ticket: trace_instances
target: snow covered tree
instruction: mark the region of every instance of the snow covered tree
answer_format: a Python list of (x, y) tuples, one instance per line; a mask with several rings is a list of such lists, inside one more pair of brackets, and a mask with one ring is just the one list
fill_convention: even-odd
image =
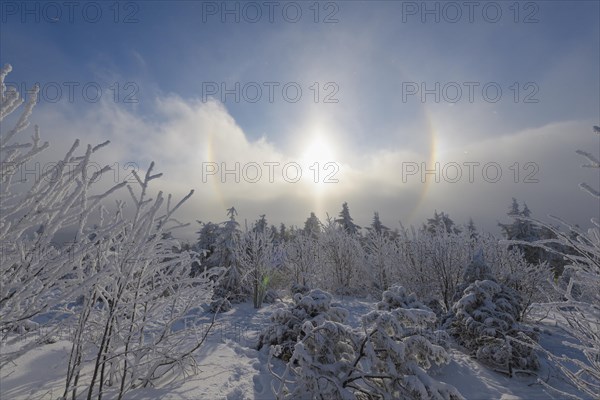
[(387, 226), (383, 225), (380, 219), (379, 214), (378, 212), (374, 212), (374, 215), (373, 220), (370, 226), (366, 228), (368, 232), (373, 232), (377, 234), (386, 234), (389, 232), (389, 228)]
[(424, 240), (420, 240), (420, 234), (412, 225), (409, 229), (402, 226), (398, 242), (399, 256), (397, 267), (395, 274), (397, 281), (401, 282), (408, 288), (416, 293), (422, 298), (429, 293), (435, 292), (432, 288), (431, 282), (428, 278), (428, 274), (427, 270), (428, 266), (427, 260), (428, 256), (428, 251)]
[[(502, 230), (505, 237), (510, 239), (516, 237), (519, 233), (520, 229), (518, 224), (518, 220), (510, 224), (506, 224), (498, 223), (498, 225)], [(521, 214), (520, 207), (516, 198), (513, 197), (512, 200), (511, 205), (507, 214), (510, 217), (514, 219), (518, 218)]]
[(536, 370), (539, 366), (535, 350), (535, 344), (538, 339), (538, 333), (534, 330), (518, 324), (517, 319), (521, 313), (521, 308), (517, 293), (509, 288), (492, 280), (477, 280), (466, 288), (461, 299), (454, 305), (453, 310), (455, 316), (450, 324), (449, 332), (458, 339), (459, 343), (471, 351), (480, 360), (492, 366), (505, 369), (511, 377), (515, 368), (526, 370)]
[(450, 231), (446, 230), (446, 225), (437, 225), (433, 231), (425, 228), (419, 231), (403, 229), (399, 243), (400, 253), (399, 271), (398, 272), (399, 278), (410, 290), (415, 292), (428, 303), (436, 300), (441, 303), (445, 311), (449, 310), (456, 287), (460, 282), (464, 267), (472, 255), (472, 244), (467, 233)]
[(409, 290), (413, 291), (440, 316), (449, 311), (454, 303), (461, 297), (463, 290), (475, 280), (464, 280), (465, 266), (477, 261), (476, 252), (481, 251), (488, 265), (489, 275), (478, 279), (493, 279), (514, 289), (522, 296), (524, 303), (523, 316), (532, 302), (546, 300), (540, 282), (552, 272), (543, 264), (531, 264), (524, 260), (522, 253), (517, 247), (508, 248), (507, 244), (502, 244), (491, 234), (480, 233), (474, 236), (466, 229), (457, 233), (449, 232), (441, 225), (433, 233), (424, 228), (420, 230), (403, 228), (397, 242), (398, 254), (392, 273), (394, 281), (403, 283)]
[[(256, 232), (264, 233), (268, 228), (268, 223), (265, 214), (261, 214), (259, 218), (253, 225), (251, 229)], [(271, 230), (271, 234), (273, 233)]]
[(360, 233), (361, 226), (355, 225), (352, 218), (350, 214), (347, 202), (343, 202), (342, 209), (339, 215), (339, 218), (334, 221), (339, 223), (346, 232), (351, 235), (356, 235)]
[(280, 238), (279, 231), (275, 225), (271, 225), (269, 229), (270, 229), (270, 233), (273, 238), (274, 242), (278, 243), (278, 244), (282, 242), (282, 241)]
[(518, 319), (519, 321), (523, 321), (526, 315), (530, 310), (530, 306), (534, 303), (545, 302), (550, 299), (549, 294), (550, 282), (553, 277), (553, 272), (546, 262), (531, 264), (525, 258), (522, 251), (517, 247), (511, 247), (501, 243), (494, 246), (486, 246), (485, 256), (491, 266), (493, 278), (498, 282), (510, 287), (518, 293), (522, 302), (522, 312)]
[(485, 262), (483, 249), (479, 248), (475, 253), (471, 261), (464, 270), (462, 277), (461, 283), (456, 286), (455, 294), (453, 299), (453, 303), (457, 302), (463, 295), (464, 290), (473, 283), (479, 280), (492, 280), (494, 279), (491, 267)]
[(451, 304), (450, 300), (459, 282), (465, 260), (469, 255), (471, 250), (468, 239), (464, 233), (452, 231), (448, 232), (448, 225), (445, 224), (446, 230), (439, 228), (437, 232), (433, 233), (428, 232), (425, 237), (428, 248), (430, 269), (428, 278), (433, 280), (437, 287), (436, 288), (441, 295), (441, 300), (446, 309), (449, 309)]
[(313, 212), (312, 211), (309, 217), (305, 222), (304, 227), (304, 233), (308, 234), (314, 238), (318, 237), (321, 231), (322, 224)]
[(197, 232), (198, 236), (197, 242), (195, 244), (194, 248), (200, 255), (198, 262), (195, 262), (192, 271), (193, 276), (202, 270), (200, 266), (208, 268), (219, 266), (214, 263), (215, 259), (210, 257), (217, 251), (217, 241), (220, 233), (220, 225), (210, 222), (204, 223), (200, 221), (196, 221), (201, 225), (201, 229)]
[[(510, 209), (507, 215), (513, 219), (513, 222), (509, 224), (498, 223), (506, 240), (511, 240), (532, 242), (542, 238), (540, 230), (531, 220), (531, 212), (525, 202), (521, 211), (517, 200), (513, 197)], [(518, 246), (513, 245), (522, 251), (527, 261), (532, 264), (545, 262), (548, 258), (542, 249), (524, 245)]]
[(246, 299), (248, 293), (243, 290), (242, 283), (242, 275), (235, 254), (237, 243), (241, 234), (238, 223), (235, 218), (237, 214), (236, 208), (232, 207), (226, 211), (230, 219), (221, 223), (218, 233), (213, 252), (207, 261), (209, 266), (225, 267), (226, 271), (218, 286), (215, 290), (215, 296), (217, 301), (224, 299), (234, 302), (240, 302)]
[[(393, 300), (403, 291), (395, 288), (393, 294), (386, 292), (383, 303), (390, 309), (373, 311), (362, 317), (362, 329), (353, 329), (341, 322), (327, 320), (319, 324), (307, 322), (301, 326), (301, 340), (295, 345), (293, 354), (282, 376), (274, 375), (279, 383), (273, 390), (278, 399), (287, 398), (377, 399), (463, 399), (454, 387), (434, 380), (425, 372), (434, 364), (442, 364), (448, 362), (448, 355), (442, 347), (431, 343), (427, 338), (419, 333), (435, 321), (435, 314), (426, 308), (404, 308), (405, 303), (397, 301), (398, 308)], [(282, 351), (280, 346), (273, 346), (271, 353), (275, 355)], [(411, 305), (417, 304), (411, 300)]]
[(284, 223), (281, 223), (280, 225), (278, 234), (280, 242), (286, 242), (290, 240), (292, 236), (290, 231), (289, 231)]
[[(118, 183), (108, 190), (95, 193), (99, 177), (111, 169), (107, 166), (90, 175), (90, 162), (96, 152), (105, 146), (108, 142), (93, 147), (89, 145), (81, 154), (77, 154), (80, 142), (76, 140), (63, 159), (48, 165), (30, 180), (23, 172), (31, 168), (31, 163), (38, 163), (37, 157), (49, 147), (48, 142), (41, 142), (39, 129), (36, 125), (30, 142), (22, 140), (21, 135), (29, 126), (29, 119), (36, 103), (39, 89), (37, 85), (30, 93), (29, 100), (25, 103), (14, 88), (6, 89), (5, 78), (13, 68), (6, 64), (0, 72), (0, 157), (0, 331), (5, 333), (18, 329), (29, 320), (66, 302), (74, 300), (90, 287), (82, 270), (76, 267), (96, 251), (94, 242), (86, 240), (84, 231), (87, 226), (87, 221), (99, 212), (103, 200), (126, 185)], [(66, 227), (75, 232), (73, 240), (61, 246), (53, 241), (57, 233)], [(29, 349), (28, 347), (11, 354), (5, 352), (0, 357), (2, 363)], [(23, 108), (12, 125), (11, 119), (22, 105)]]
[(317, 276), (315, 276), (321, 260), (320, 249), (318, 240), (311, 234), (304, 231), (300, 231), (291, 239), (285, 243), (286, 267), (290, 270), (292, 278), (292, 284), (300, 284), (303, 286), (309, 286), (314, 285)]
[(258, 347), (259, 351), (263, 346), (279, 346), (278, 357), (286, 361), (290, 359), (296, 343), (304, 337), (302, 328), (306, 322), (310, 323), (314, 326), (320, 325), (327, 321), (340, 322), (344, 322), (348, 316), (347, 310), (332, 305), (332, 296), (328, 293), (318, 289), (314, 289), (305, 294), (297, 293), (293, 296), (293, 304), (285, 305), (281, 304), (280, 307), (273, 312), (270, 318), (271, 324), (264, 329), (260, 334)]
[[(383, 292), (382, 299), (381, 301), (377, 303), (377, 309), (387, 311), (391, 311), (398, 308), (411, 309), (416, 309), (430, 311), (434, 311), (418, 299), (415, 293), (411, 293), (402, 286), (395, 284), (389, 289)], [(445, 331), (438, 330), (434, 330), (436, 320), (431, 323), (426, 325), (426, 330), (423, 325), (418, 327), (418, 332), (423, 335), (429, 340), (437, 344), (446, 344), (448, 337)]]
[(254, 307), (258, 309), (262, 307), (263, 300), (271, 279), (276, 268), (282, 266), (282, 248), (274, 243), (270, 230), (266, 228), (262, 230), (255, 225), (249, 230), (243, 233), (236, 242), (236, 245), (234, 253), (237, 264), (243, 276), (242, 281), (245, 290), (252, 293)]
[(472, 218), (469, 218), (468, 225), (467, 223), (466, 229), (469, 235), (470, 239), (475, 240), (477, 239), (479, 234), (478, 235), (477, 229)]
[(382, 229), (378, 232), (373, 228), (366, 236), (364, 240), (365, 258), (367, 269), (371, 276), (371, 280), (373, 284), (373, 288), (377, 293), (378, 296), (390, 287), (393, 279), (394, 270), (398, 261), (398, 254), (399, 250), (396, 241), (390, 238), (386, 231)]
[(420, 301), (414, 293), (409, 293), (403, 286), (397, 285), (393, 285), (390, 289), (383, 292), (381, 301), (376, 304), (378, 310), (390, 311), (397, 308), (430, 310)]
[(535, 370), (539, 365), (534, 350), (538, 337), (537, 332), (517, 322), (522, 314), (522, 301), (518, 293), (505, 285), (498, 283), (493, 279), (491, 270), (483, 259), (483, 252), (479, 251), (465, 271), (463, 282), (458, 288), (460, 297), (452, 308), (453, 315), (446, 323), (450, 334), (456, 338), (460, 344), (472, 351), (478, 359), (494, 367), (506, 369), (511, 377), (514, 369)]
[(434, 234), (440, 231), (440, 230), (444, 231), (445, 230), (448, 234), (452, 233), (457, 234), (460, 232), (460, 229), (456, 227), (454, 222), (446, 213), (442, 212), (438, 214), (436, 209), (433, 217), (427, 220), (426, 228), (430, 233)]
[(319, 239), (319, 243), (321, 254), (321, 267), (319, 283), (319, 287), (341, 294), (348, 294), (354, 292), (365, 292), (370, 284), (362, 279), (365, 267), (364, 258), (364, 251), (356, 235), (353, 235), (344, 230), (342, 226), (337, 223), (329, 221)]

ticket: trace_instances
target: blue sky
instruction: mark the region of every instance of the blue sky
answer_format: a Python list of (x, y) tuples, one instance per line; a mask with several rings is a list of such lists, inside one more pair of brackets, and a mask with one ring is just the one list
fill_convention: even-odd
[[(459, 224), (471, 215), (482, 228), (492, 231), (514, 197), (526, 202), (537, 217), (553, 213), (582, 224), (600, 213), (597, 202), (577, 190), (577, 181), (600, 182), (597, 172), (580, 169), (575, 149), (600, 150), (598, 138), (591, 133), (591, 126), (600, 122), (600, 10), (598, 1), (476, 2), (471, 18), (464, 2), (343, 1), (333, 2), (273, 2), (272, 23), (266, 2), (137, 1), (79, 3), (71, 16), (65, 5), (31, 1), (24, 15), (21, 2), (3, 2), (0, 62), (14, 65), (8, 80), (26, 88), (39, 81), (49, 100), (42, 98), (34, 117), (59, 158), (74, 137), (93, 144), (109, 137), (112, 148), (101, 161), (108, 164), (135, 162), (142, 170), (152, 159), (166, 175), (161, 188), (180, 196), (190, 188), (196, 189), (195, 200), (185, 207), (183, 219), (221, 220), (226, 206), (234, 204), (249, 221), (265, 212), (271, 221), (301, 224), (310, 212), (337, 214), (345, 200), (358, 223), (365, 225), (377, 210), (388, 225), (418, 223), (438, 209), (447, 211)], [(261, 164), (264, 177), (256, 183), (202, 176), (206, 163)], [(437, 161), (449, 175), (455, 163), (462, 166), (463, 178), (455, 182), (447, 176), (435, 183), (431, 174), (425, 184), (419, 173), (402, 177), (407, 168), (425, 162), (431, 168)], [(265, 176), (264, 162), (297, 163), (302, 166), (303, 181), (291, 184), (276, 174), (272, 184)], [(498, 163), (503, 177), (496, 182), (478, 175), (469, 183), (464, 162)], [(335, 162), (339, 183), (311, 183), (313, 162), (323, 163)], [(99, 102), (86, 101), (81, 89), (87, 84), (101, 87)], [(240, 102), (231, 94), (222, 99), (221, 85), (233, 90), (239, 84)], [(73, 99), (69, 101), (65, 82), (77, 82)], [(238, 10), (240, 22), (231, 14), (221, 15), (222, 10)], [(303, 96), (296, 102), (290, 101), (299, 86)], [(439, 8), (439, 23), (433, 14), (421, 14)], [(522, 182), (529, 172), (538, 182)], [(269, 81), (274, 89), (272, 103), (268, 98)], [(54, 101), (56, 84), (64, 90)], [(129, 94), (137, 103), (123, 102)], [(434, 91), (423, 97), (421, 88)], [(303, 14), (292, 23), (298, 9)], [(495, 102), (497, 87), (503, 92)], [(288, 86), (287, 99), (281, 88)]]

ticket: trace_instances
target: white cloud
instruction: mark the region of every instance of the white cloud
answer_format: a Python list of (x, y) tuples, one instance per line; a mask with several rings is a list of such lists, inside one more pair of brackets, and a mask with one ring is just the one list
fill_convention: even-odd
[[(595, 144), (590, 121), (575, 121), (553, 124), (508, 135), (471, 143), (466, 147), (453, 148), (451, 138), (439, 138), (448, 146), (433, 159), (431, 155), (389, 148), (368, 152), (356, 150), (339, 156), (339, 172), (334, 176), (340, 183), (318, 184), (312, 182), (314, 172), (302, 165), (302, 179), (296, 183), (286, 182), (296, 176), (293, 168), (285, 178), (281, 169), (286, 163), (298, 162), (299, 149), (282, 150), (266, 139), (250, 140), (222, 104), (213, 101), (185, 100), (177, 96), (167, 96), (156, 101), (155, 119), (145, 119), (114, 104), (103, 102), (86, 108), (84, 112), (76, 113), (67, 105), (45, 105), (33, 113), (35, 122), (40, 124), (45, 137), (53, 146), (53, 150), (43, 157), (47, 161), (61, 158), (75, 137), (80, 137), (82, 142), (96, 144), (108, 138), (113, 143), (99, 154), (98, 163), (120, 166), (119, 180), (131, 171), (123, 169), (127, 162), (136, 162), (142, 173), (152, 159), (156, 164), (156, 171), (165, 173), (154, 187), (180, 198), (193, 188), (197, 192), (182, 210), (180, 220), (223, 220), (226, 208), (235, 205), (243, 217), (252, 221), (264, 212), (272, 223), (283, 222), (300, 225), (313, 210), (323, 219), (326, 212), (336, 216), (342, 202), (348, 201), (357, 224), (368, 224), (374, 210), (389, 218), (388, 225), (397, 226), (397, 221), (418, 224), (433, 213), (434, 209), (447, 211), (459, 224), (471, 216), (487, 229), (493, 229), (496, 220), (502, 219), (512, 196), (527, 202), (537, 217), (553, 213), (582, 224), (595, 212), (589, 198), (577, 192), (577, 182), (587, 179), (573, 150)], [(440, 172), (451, 161), (461, 165), (463, 176), (457, 183), (451, 183), (442, 174), (440, 183), (431, 182), (434, 177), (428, 174), (429, 185), (422, 184), (420, 169), (423, 161), (430, 170), (434, 161), (441, 163)], [(240, 163), (240, 182), (236, 184), (234, 173), (227, 174), (225, 184), (219, 174), (203, 176), (203, 167), (208, 162), (220, 169), (224, 162), (230, 171), (236, 162)], [(493, 184), (482, 176), (482, 166), (490, 162), (499, 163), (503, 176)], [(525, 177), (534, 170), (524, 166), (531, 161), (539, 168), (532, 176), (539, 183), (523, 183)], [(468, 160), (481, 163), (475, 169), (474, 182), (468, 182)], [(419, 172), (403, 176), (407, 163), (417, 163)], [(256, 184), (244, 180), (255, 178), (256, 165), (261, 168), (262, 176)], [(269, 168), (265, 162), (279, 163), (273, 170), (273, 182), (269, 182)], [(518, 183), (510, 167), (519, 162)], [(257, 163), (245, 170), (247, 163)], [(112, 183), (113, 173), (105, 184)], [(448, 174), (455, 172), (446, 168)]]

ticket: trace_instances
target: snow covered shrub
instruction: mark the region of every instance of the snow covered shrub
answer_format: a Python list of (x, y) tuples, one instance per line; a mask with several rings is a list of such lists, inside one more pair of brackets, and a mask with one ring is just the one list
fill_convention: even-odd
[[(380, 309), (369, 313), (362, 318), (363, 329), (354, 329), (340, 322), (329, 321), (316, 325), (309, 322), (302, 325), (303, 338), (295, 345), (293, 354), (282, 376), (275, 376), (279, 381), (279, 387), (273, 389), (278, 398), (381, 399), (463, 399), (454, 387), (434, 380), (425, 372), (433, 365), (448, 362), (448, 355), (442, 347), (431, 343), (427, 338), (419, 333), (435, 322), (435, 314), (419, 303), (411, 296), (406, 296), (402, 288), (396, 287), (386, 293)], [(277, 345), (271, 352), (276, 355), (282, 350)], [(424, 308), (403, 308), (402, 306), (418, 306)]]
[[(393, 272), (395, 280), (401, 282), (409, 289), (414, 292), (427, 304), (431, 304), (439, 316), (449, 312), (452, 306), (462, 295), (463, 290), (475, 280), (464, 276), (464, 267), (478, 257), (487, 261), (487, 275), (476, 279), (494, 279), (505, 284), (514, 289), (521, 295), (525, 304), (523, 314), (532, 302), (545, 300), (545, 296), (542, 292), (540, 282), (552, 274), (546, 265), (530, 264), (525, 260), (522, 252), (517, 248), (509, 249), (506, 244), (499, 243), (498, 239), (488, 234), (480, 234), (474, 235), (467, 229), (461, 232), (447, 231), (444, 227), (434, 227), (412, 230), (403, 229), (397, 244), (399, 250), (395, 268)], [(480, 253), (479, 257), (474, 253)]]
[[(93, 280), (78, 266), (95, 253), (96, 247), (93, 241), (85, 240), (83, 233), (89, 218), (99, 210), (101, 201), (126, 184), (120, 183), (105, 191), (94, 193), (99, 176), (111, 168), (105, 167), (92, 174), (88, 172), (93, 154), (108, 143), (87, 147), (81, 154), (77, 154), (80, 141), (76, 140), (63, 159), (55, 163), (53, 168), (45, 168), (31, 180), (30, 173), (24, 174), (39, 155), (49, 147), (48, 142), (41, 143), (39, 129), (36, 125), (31, 140), (23, 140), (20, 134), (28, 128), (30, 116), (36, 103), (39, 87), (35, 87), (29, 94), (29, 99), (18, 116), (13, 116), (24, 103), (14, 88), (7, 89), (5, 78), (12, 69), (10, 65), (5, 65), (0, 71), (0, 158), (0, 257), (0, 332), (9, 332), (27, 321), (70, 301), (87, 292)], [(67, 227), (75, 232), (75, 239), (61, 247), (53, 241), (57, 232)], [(15, 352), (1, 352), (0, 357), (0, 366), (26, 351), (31, 347), (23, 347)], [(16, 117), (14, 124), (9, 120)]]
[(483, 250), (479, 249), (475, 254), (470, 262), (464, 270), (461, 282), (456, 286), (456, 290), (452, 299), (453, 305), (462, 298), (465, 290), (470, 285), (477, 281), (490, 280), (494, 280), (494, 278), (490, 266), (484, 260)]
[(457, 286), (460, 282), (464, 266), (472, 256), (472, 238), (465, 232), (448, 231), (443, 225), (428, 229), (412, 230), (402, 229), (398, 245), (399, 254), (396, 273), (399, 281), (425, 301), (438, 300), (444, 307), (446, 311), (452, 306), (452, 298)]
[(503, 242), (499, 243), (496, 238), (490, 238), (494, 243), (485, 246), (485, 259), (492, 266), (490, 274), (496, 281), (502, 283), (515, 290), (520, 296), (522, 300), (522, 312), (518, 320), (523, 320), (530, 309), (530, 304), (535, 303), (548, 301), (550, 285), (547, 283), (553, 279), (553, 270), (547, 262), (533, 264), (528, 262), (525, 257), (525, 253), (519, 248), (515, 246), (511, 248)]
[[(37, 96), (37, 87), (14, 126), (0, 135), (0, 155), (2, 159), (0, 182), (0, 305), (0, 330), (7, 330), (48, 311), (65, 318), (58, 323), (50, 318), (50, 323), (57, 329), (73, 322), (72, 340), (63, 397), (77, 398), (80, 390), (87, 392), (87, 398), (101, 398), (109, 385), (113, 396), (120, 398), (131, 388), (148, 385), (168, 372), (184, 369), (195, 361), (190, 356), (203, 342), (202, 338), (195, 339), (195, 330), (185, 326), (184, 320), (193, 308), (210, 300), (214, 280), (211, 275), (219, 273), (218, 269), (191, 277), (192, 253), (183, 250), (170, 233), (183, 225), (174, 220), (174, 214), (194, 191), (175, 204), (161, 192), (150, 199), (148, 183), (162, 175), (152, 174), (153, 162), (142, 178), (133, 170), (136, 186), (123, 182), (97, 194), (95, 184), (110, 168), (106, 166), (93, 174), (87, 173), (93, 154), (108, 143), (87, 147), (83, 154), (75, 154), (80, 142), (75, 142), (64, 158), (30, 182), (20, 179), (21, 169), (49, 145), (40, 143), (39, 131), (36, 126), (31, 143), (20, 143), (17, 134), (25, 130)], [(0, 122), (14, 112), (23, 103), (15, 89), (7, 90), (4, 81), (11, 68), (6, 66), (0, 70)], [(118, 200), (114, 211), (107, 211), (100, 202), (123, 186), (127, 188), (133, 204), (131, 216), (126, 216), (126, 204)], [(74, 231), (74, 240), (60, 247), (51, 242), (61, 229)], [(0, 364), (9, 362), (29, 348), (25, 347), (9, 354), (2, 352)], [(97, 224), (88, 223), (93, 219), (99, 220)]]
[(449, 333), (456, 338), (460, 344), (472, 351), (478, 359), (495, 367), (506, 368), (512, 377), (512, 368), (534, 370), (538, 368), (538, 361), (533, 348), (538, 339), (537, 332), (517, 323), (521, 310), (521, 301), (517, 293), (508, 287), (491, 280), (477, 280), (465, 289), (462, 297), (452, 308), (454, 315), (448, 322)]
[(417, 329), (412, 333), (418, 333), (424, 336), (432, 342), (447, 348), (447, 343), (449, 338), (447, 334), (444, 330), (436, 330), (438, 314), (427, 305), (420, 301), (414, 293), (409, 293), (403, 286), (397, 285), (393, 285), (390, 289), (384, 292), (382, 296), (382, 301), (377, 303), (377, 310), (390, 311), (400, 308), (409, 310), (413, 309), (418, 310), (423, 310), (429, 312), (434, 312), (435, 318), (431, 319), (429, 323), (422, 325), (413, 325), (407, 324), (405, 327), (406, 331), (413, 329)]
[(378, 232), (372, 229), (366, 237), (364, 241), (364, 245), (366, 256), (366, 260), (367, 270), (369, 271), (372, 283), (372, 290), (379, 297), (381, 293), (389, 288), (394, 278), (393, 272), (398, 261), (398, 247), (396, 242), (387, 231)]
[[(162, 175), (152, 174), (153, 162), (142, 179), (133, 171), (139, 190), (127, 185), (135, 210), (132, 220), (125, 217), (125, 204), (120, 201), (112, 219), (105, 218), (85, 237), (93, 237), (98, 251), (90, 261), (91, 285), (80, 310), (68, 365), (64, 396), (71, 394), (74, 399), (78, 391), (83, 389), (89, 397), (101, 397), (111, 386), (120, 399), (129, 390), (150, 384), (167, 373), (181, 372), (195, 363), (192, 354), (203, 342), (203, 338), (195, 336), (195, 328), (183, 323), (192, 309), (210, 301), (215, 280), (214, 275), (223, 272), (216, 267), (191, 278), (192, 259), (189, 253), (180, 250), (178, 242), (171, 237), (171, 230), (184, 226), (174, 219), (174, 214), (191, 195), (193, 191), (173, 206), (170, 194), (166, 199), (160, 191), (154, 199), (148, 197), (149, 183)], [(86, 359), (93, 360), (92, 374), (81, 374)]]
[[(341, 399), (356, 399), (351, 388), (344, 386), (353, 382), (345, 382), (345, 378), (352, 372), (355, 355), (355, 349), (360, 346), (361, 334), (346, 325), (331, 321), (327, 321), (316, 326), (308, 322), (299, 327), (303, 338), (292, 347), (293, 354), (290, 359), (282, 376), (278, 377), (273, 373), (280, 383), (279, 388), (271, 387), (277, 399), (302, 399), (306, 398)], [(278, 345), (271, 348), (271, 355), (281, 358), (287, 361), (290, 356), (285, 356), (287, 349), (283, 346)], [(290, 387), (289, 383), (295, 385)]]
[(293, 353), (294, 346), (304, 335), (302, 328), (306, 321), (314, 326), (320, 325), (326, 321), (343, 322), (347, 319), (348, 313), (346, 309), (339, 307), (335, 307), (331, 305), (332, 297), (329, 293), (317, 289), (313, 289), (305, 295), (299, 293), (295, 294), (293, 298), (294, 304), (287, 306), (283, 306), (272, 313), (271, 318), (271, 324), (265, 329), (260, 334), (258, 347), (259, 351), (264, 345), (277, 345), (280, 349), (277, 356), (287, 361)]
[(281, 259), (282, 248), (274, 243), (272, 233), (268, 230), (260, 230), (254, 229), (244, 232), (236, 243), (234, 251), (236, 262), (243, 274), (242, 284), (244, 285), (246, 292), (252, 293), (254, 308), (261, 308), (266, 293), (269, 288), (272, 277), (276, 269), (282, 264)]
[(292, 284), (307, 286), (314, 284), (316, 280), (316, 273), (320, 264), (320, 257), (321, 257), (319, 244), (317, 238), (309, 232), (299, 231), (284, 245), (286, 262), (285, 265), (291, 275)]
[(363, 279), (366, 274), (364, 260), (364, 251), (356, 235), (347, 232), (342, 226), (335, 222), (330, 222), (324, 228), (324, 230), (319, 237), (319, 242), (321, 258), (320, 273), (318, 286), (329, 290), (333, 293), (342, 294), (365, 293), (369, 286), (368, 280)]

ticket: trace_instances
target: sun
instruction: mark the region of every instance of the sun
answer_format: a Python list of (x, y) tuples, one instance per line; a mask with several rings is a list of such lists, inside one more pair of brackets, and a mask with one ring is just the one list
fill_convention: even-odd
[(312, 165), (316, 162), (320, 163), (335, 162), (335, 153), (332, 145), (328, 139), (322, 134), (316, 134), (310, 139), (309, 139), (302, 155), (302, 159), (303, 163)]
[(301, 165), (303, 177), (302, 183), (302, 195), (310, 205), (310, 209), (322, 217), (327, 211), (327, 203), (331, 196), (340, 190), (339, 184), (342, 179), (342, 162), (340, 158), (343, 150), (338, 141), (337, 131), (333, 125), (320, 121), (312, 124), (302, 130), (303, 134), (298, 134), (296, 138), (296, 162)]

